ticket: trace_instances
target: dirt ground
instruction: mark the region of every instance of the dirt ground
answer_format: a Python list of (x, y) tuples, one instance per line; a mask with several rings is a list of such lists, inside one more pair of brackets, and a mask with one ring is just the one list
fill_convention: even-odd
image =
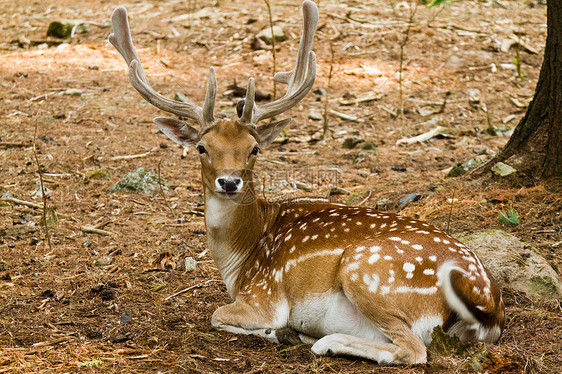
[[(348, 358), (314, 356), (306, 346), (276, 346), (261, 339), (215, 331), (209, 323), (213, 311), (230, 300), (206, 249), (205, 228), (201, 211), (203, 199), (195, 150), (185, 152), (155, 130), (152, 118), (163, 114), (143, 101), (130, 85), (124, 61), (107, 41), (110, 14), (121, 1), (0, 0), (0, 195), (42, 205), (42, 198), (33, 195), (39, 182), (38, 167), (32, 145), (36, 128), (37, 157), (49, 195), (46, 203), (57, 211), (58, 223), (50, 231), (51, 249), (40, 227), (42, 210), (32, 205), (4, 201), (0, 206), (0, 373), (52, 372), (327, 373), (407, 373), (468, 371), (467, 358), (431, 354), (428, 365), (396, 368)], [(487, 176), (481, 179), (445, 178), (449, 167), (475, 157), (487, 161), (505, 144), (509, 136), (488, 134), (489, 124), (510, 128), (517, 124), (534, 92), (546, 37), (546, 7), (532, 0), (456, 1), (444, 9), (417, 8), (404, 44), (411, 12), (407, 2), (375, 1), (320, 1), (320, 25), (313, 45), (318, 57), (318, 74), (314, 90), (291, 114), (295, 120), (281, 140), (263, 152), (257, 171), (265, 180), (265, 194), (270, 200), (292, 196), (325, 196), (334, 184), (343, 189), (337, 199), (418, 217), (458, 235), (499, 226), (533, 245), (557, 268), (562, 269), (561, 183), (539, 183), (521, 174), (505, 181)], [(269, 25), (265, 3), (245, 1), (127, 1), (133, 37), (153, 88), (171, 97), (179, 91), (201, 104), (209, 65), (216, 67), (219, 90), (216, 114), (233, 115), (236, 99), (228, 94), (228, 85), (255, 77), (258, 89), (272, 93), (272, 49), (253, 50), (254, 35)], [(498, 344), (487, 348), (489, 358), (480, 370), (492, 373), (562, 373), (562, 310), (559, 302), (534, 303), (524, 296), (506, 288), (507, 328)], [(300, 1), (271, 2), (274, 23), (284, 29), (289, 39), (277, 44), (276, 70), (291, 70), (301, 28)], [(170, 188), (167, 193), (106, 193), (125, 173), (140, 167), (159, 172)], [(65, 40), (45, 36), (49, 22), (63, 19), (90, 21), (89, 31)], [(425, 133), (441, 125), (448, 133), (422, 143), (397, 144), (398, 140)], [(324, 113), (327, 96), (328, 109), (354, 118), (354, 122), (330, 113), (326, 141), (318, 141), (324, 122), (310, 118)], [(515, 226), (497, 220), (500, 212), (511, 208), (519, 212), (521, 223)], [(403, 117), (400, 113), (399, 77), (401, 49), (403, 58)], [(399, 209), (399, 198), (418, 192), (422, 198)], [(345, 138), (364, 140), (353, 149), (342, 148)], [(182, 268), (186, 256), (198, 260), (194, 271)], [(88, 226), (113, 233), (108, 236), (83, 231)], [(101, 168), (109, 172), (109, 179), (97, 179)], [(520, 61), (519, 73), (513, 61)]]

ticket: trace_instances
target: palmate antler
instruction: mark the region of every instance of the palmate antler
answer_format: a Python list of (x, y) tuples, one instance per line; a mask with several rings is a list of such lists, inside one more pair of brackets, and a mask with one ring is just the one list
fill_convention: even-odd
[[(259, 106), (255, 105), (255, 90), (254, 79), (250, 78), (241, 118), (241, 122), (251, 125), (255, 125), (260, 121), (280, 114), (290, 109), (303, 99), (314, 83), (316, 75), (316, 61), (315, 54), (311, 50), (312, 42), (318, 19), (318, 9), (314, 2), (307, 0), (303, 2), (303, 31), (297, 56), (295, 68), (289, 72), (280, 72), (275, 75), (274, 81), (289, 85), (286, 94), (276, 101)], [(200, 124), (202, 130), (213, 125), (215, 120), (213, 112), (216, 98), (217, 86), (214, 69), (210, 68), (203, 108), (190, 102), (180, 102), (166, 98), (154, 90), (149, 83), (133, 44), (127, 17), (127, 10), (122, 6), (118, 6), (113, 13), (112, 20), (114, 32), (109, 36), (109, 40), (124, 58), (129, 67), (129, 77), (132, 84), (142, 97), (161, 110), (180, 116), (191, 118)]]
[(318, 20), (318, 10), (316, 4), (311, 1), (304, 1), (302, 6), (303, 10), (303, 31), (298, 50), (295, 68), (289, 72), (280, 72), (275, 75), (274, 80), (280, 83), (289, 85), (286, 94), (281, 98), (273, 102), (265, 104), (260, 107), (255, 104), (255, 90), (253, 77), (249, 79), (247, 92), (245, 100), (244, 109), (241, 119), (245, 123), (255, 124), (264, 119), (271, 118), (288, 110), (297, 104), (308, 92), (314, 83), (316, 76), (316, 58), (315, 54), (311, 49), (312, 43)]
[(214, 69), (211, 67), (209, 73), (206, 93), (203, 107), (198, 106), (190, 102), (185, 103), (169, 99), (155, 91), (150, 85), (135, 49), (132, 40), (125, 7), (119, 6), (114, 11), (112, 17), (112, 21), (114, 32), (109, 35), (109, 41), (120, 53), (123, 56), (129, 67), (129, 77), (132, 84), (142, 97), (161, 110), (181, 116), (187, 117), (192, 119), (199, 123), (202, 128), (212, 125), (214, 121), (214, 116), (213, 112), (216, 98), (217, 87)]

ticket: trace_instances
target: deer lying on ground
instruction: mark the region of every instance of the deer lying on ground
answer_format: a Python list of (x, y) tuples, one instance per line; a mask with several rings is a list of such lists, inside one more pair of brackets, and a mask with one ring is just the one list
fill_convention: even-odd
[(148, 101), (161, 110), (193, 120), (201, 126), (199, 130), (178, 119), (158, 117), (153, 120), (164, 134), (181, 145), (195, 147), (199, 153), (205, 200), (205, 218), (209, 251), (220, 272), (233, 303), (217, 308), (212, 317), (212, 325), (218, 329), (236, 333), (257, 335), (277, 343), (298, 340), (312, 345), (312, 351), (318, 354), (340, 354), (360, 357), (387, 364), (413, 364), (426, 362), (426, 347), (430, 342), (433, 328), (440, 325), (449, 335), (457, 335), (464, 341), (497, 342), (504, 326), (504, 308), (500, 289), (474, 253), (463, 244), (438, 229), (420, 221), (368, 208), (352, 207), (322, 199), (301, 198), (282, 203), (270, 203), (260, 198), (254, 200), (252, 172), (258, 153), (272, 142), (291, 119), (287, 119), (258, 126), (258, 122), (285, 112), (302, 100), (314, 83), (316, 72), (315, 54), (310, 50), (318, 19), (318, 9), (312, 1), (304, 1), (303, 6), (304, 26), (295, 66), (292, 71), (275, 75), (274, 80), (288, 85), (286, 94), (276, 101), (259, 106), (254, 103), (254, 80), (250, 78), (238, 119), (217, 119), (213, 113), (217, 88), (214, 69), (210, 69), (203, 107), (171, 100), (154, 91), (150, 86), (132, 42), (125, 7), (117, 7), (112, 16), (114, 33), (108, 38), (127, 62), (131, 84)]

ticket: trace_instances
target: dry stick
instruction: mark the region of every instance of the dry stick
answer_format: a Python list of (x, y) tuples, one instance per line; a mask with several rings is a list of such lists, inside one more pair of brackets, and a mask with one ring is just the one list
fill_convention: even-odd
[[(413, 24), (415, 15), (417, 10), (417, 3), (412, 3), (409, 7), (410, 11), (410, 15), (408, 21), (406, 29), (403, 34), (400, 43), (399, 71), (399, 90), (400, 112), (400, 117), (402, 123), (404, 116), (403, 86), (403, 76), (404, 54), (405, 47), (408, 42), (411, 28)], [(398, 18), (398, 15), (396, 11), (394, 1), (391, 1), (392, 10), (396, 18)]]
[(105, 236), (112, 236), (115, 234), (111, 232), (104, 230), (89, 226), (81, 226), (80, 229), (82, 232), (87, 233), (91, 233), (100, 235)]
[[(270, 3), (269, 0), (264, 0), (268, 10), (269, 20), (271, 33), (272, 35), (272, 45), (273, 67), (273, 76), (275, 76), (276, 72), (276, 60), (275, 41), (275, 37), (273, 27), (274, 27)], [(275, 100), (276, 96), (276, 93), (277, 83), (274, 79), (273, 84), (273, 93), (272, 100)]]
[(42, 209), (44, 207), (40, 204), (39, 204), (22, 200), (15, 198), (11, 197), (7, 197), (5, 198), (0, 198), (1, 201), (11, 202), (15, 204), (23, 205), (29, 207), (38, 209)]
[(328, 128), (328, 109), (329, 101), (330, 85), (331, 79), (333, 75), (334, 51), (333, 46), (334, 45), (330, 44), (331, 57), (330, 62), (330, 66), (327, 85), (326, 92), (326, 96), (324, 106), (324, 115), (323, 132), (321, 138), (322, 139), (324, 139), (326, 135)]
[(41, 191), (43, 203), (42, 210), (43, 208), (43, 220), (45, 232), (50, 253), (53, 251), (52, 246), (50, 235), (49, 226), (47, 218), (47, 203), (46, 194), (44, 186), (43, 176), (38, 158), (36, 143), (37, 138), (38, 124), (38, 119), (36, 118), (34, 131), (33, 146), (33, 152), (37, 167), (37, 170), (39, 177)]
[(447, 224), (446, 234), (450, 234), (449, 230), (450, 226), (450, 224), (452, 216), (453, 209), (455, 197), (454, 196), (454, 190), (452, 193), (452, 198), (450, 210), (448, 219)]
[(211, 279), (202, 283), (191, 286), (181, 290), (165, 298), (164, 300), (168, 300), (175, 297), (187, 292), (193, 289), (200, 288), (206, 286), (207, 286), (212, 282), (219, 282), (222, 280), (218, 279)]

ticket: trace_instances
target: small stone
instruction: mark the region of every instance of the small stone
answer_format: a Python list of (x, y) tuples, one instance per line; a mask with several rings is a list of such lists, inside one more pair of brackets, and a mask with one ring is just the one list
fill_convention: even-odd
[(45, 194), (47, 196), (49, 196), (51, 194), (52, 190), (43, 185), (43, 188), (40, 187), (42, 186), (38, 183), (35, 188), (34, 192), (32, 193), (32, 197), (43, 197), (43, 190)]
[(477, 155), (482, 155), (493, 154), (494, 152), (487, 147), (483, 145), (475, 145), (473, 148), (473, 152)]
[(131, 318), (127, 313), (123, 313), (123, 315), (121, 317), (121, 324), (126, 325), (130, 323), (131, 322)]
[(452, 177), (458, 177), (466, 174), (471, 170), (484, 163), (482, 160), (478, 159), (470, 159), (470, 160), (460, 163), (456, 165), (447, 173), (445, 177), (447, 178)]
[[(257, 37), (262, 40), (267, 44), (272, 44), (272, 43), (274, 39), (277, 44), (277, 42), (281, 42), (287, 39), (282, 29), (278, 26), (274, 26), (272, 27), (274, 28), (268, 27), (261, 31), (257, 34)], [(272, 30), (273, 28), (273, 32), (272, 34)]]
[(194, 232), (197, 235), (204, 235), (207, 233), (203, 230), (199, 229), (195, 229)]
[(186, 272), (190, 272), (196, 269), (197, 261), (192, 257), (186, 257), (183, 262), (181, 268)]
[(366, 141), (361, 147), (361, 149), (366, 150), (372, 150), (376, 149), (374, 142), (370, 141)]
[(322, 114), (316, 111), (310, 111), (308, 118), (315, 121), (321, 121), (323, 118)]
[(500, 177), (503, 177), (508, 176), (516, 172), (517, 172), (517, 170), (509, 165), (506, 164), (501, 162), (497, 162), (491, 169), (492, 172), (496, 175)]
[(391, 207), (392, 203), (388, 198), (381, 198), (383, 199), (378, 200), (376, 204), (376, 209), (379, 210), (387, 210)]
[(30, 240), (29, 244), (32, 245), (37, 245), (39, 243), (39, 239), (36, 237), (32, 237)]
[(87, 248), (91, 246), (91, 241), (89, 239), (85, 238), (82, 242), (82, 247)]
[(71, 38), (73, 29), (74, 29), (74, 33), (85, 33), (89, 31), (89, 24), (84, 22), (68, 20), (66, 21), (54, 21), (49, 24), (47, 32), (47, 36), (51, 36), (64, 39), (68, 39)]
[(87, 179), (102, 180), (106, 180), (110, 179), (110, 173), (107, 169), (103, 168), (99, 168), (97, 169), (93, 169), (87, 170), (86, 175)]
[(114, 258), (111, 256), (106, 256), (102, 257), (93, 261), (93, 266), (100, 267), (104, 267), (112, 265), (114, 262)]
[(120, 333), (114, 336), (110, 339), (112, 343), (121, 343), (132, 339), (132, 334), (128, 333), (122, 334), (124, 333)]
[(364, 140), (358, 138), (353, 137), (349, 138), (346, 138), (343, 143), (342, 146), (342, 148), (347, 149), (351, 149), (355, 148), (358, 144), (364, 142)]
[(163, 180), (158, 177), (158, 175), (141, 167), (124, 175), (121, 180), (108, 190), (109, 193), (113, 193), (119, 191), (134, 191), (148, 194), (160, 188), (161, 185), (165, 192), (168, 188)]
[(415, 193), (411, 193), (400, 199), (399, 204), (399, 208), (401, 208), (410, 203), (413, 202), (420, 200), (422, 196), (420, 195), (422, 194)]

